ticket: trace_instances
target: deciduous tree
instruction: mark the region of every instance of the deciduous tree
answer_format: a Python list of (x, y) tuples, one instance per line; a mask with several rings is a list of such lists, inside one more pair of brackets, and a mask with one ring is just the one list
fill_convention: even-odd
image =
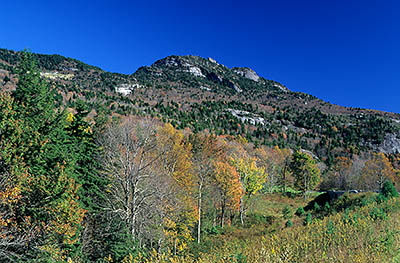
[(389, 180), (393, 182), (397, 182), (398, 180), (394, 169), (387, 157), (386, 158), (385, 154), (380, 152), (381, 153), (374, 153), (370, 159), (366, 163), (362, 170), (361, 180), (365, 190), (377, 190), (382, 188), (385, 181)]
[(220, 224), (222, 228), (224, 226), (224, 222), (226, 211), (227, 206), (234, 211), (238, 211), (240, 208), (240, 200), (243, 195), (243, 189), (241, 184), (240, 179), (235, 167), (231, 166), (227, 161), (215, 161), (214, 166), (215, 170), (213, 176), (213, 181), (219, 195), (219, 206), (221, 210), (220, 219)]
[(247, 202), (251, 196), (257, 193), (262, 187), (267, 177), (267, 173), (265, 172), (265, 168), (261, 167), (257, 167), (256, 160), (255, 158), (247, 159), (240, 158), (235, 156), (230, 159), (232, 164), (235, 168), (238, 173), (243, 190), (243, 195), (240, 199), (240, 216), (241, 224), (244, 225), (243, 217), (246, 211), (247, 206)]
[(295, 180), (294, 184), (297, 189), (303, 192), (305, 198), (306, 198), (307, 192), (314, 189), (318, 184), (320, 180), (320, 171), (314, 159), (308, 154), (300, 151), (296, 151), (293, 155), (290, 165), (290, 168), (293, 173)]

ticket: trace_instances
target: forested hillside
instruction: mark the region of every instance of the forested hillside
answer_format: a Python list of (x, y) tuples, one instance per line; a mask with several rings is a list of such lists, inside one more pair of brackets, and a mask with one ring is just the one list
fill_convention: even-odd
[[(133, 75), (127, 75), (107, 72), (76, 60), (56, 55), (46, 55), (32, 54), (37, 60), (42, 77), (49, 80), (57, 91), (56, 103), (73, 109), (77, 100), (83, 100), (87, 106), (92, 111), (90, 116), (100, 112), (117, 117), (132, 116), (150, 116), (172, 124), (177, 129), (189, 128), (195, 132), (207, 130), (215, 134), (240, 135), (256, 145), (265, 145), (271, 147), (277, 145), (282, 148), (292, 148), (299, 147), (311, 151), (330, 166), (335, 158), (341, 156), (349, 157), (353, 154), (359, 154), (370, 151), (381, 151), (387, 154), (395, 154), (400, 151), (400, 114), (344, 107), (325, 102), (311, 95), (291, 91), (282, 84), (259, 76), (250, 68), (234, 68), (230, 69), (210, 58), (206, 59), (194, 56), (171, 56), (157, 61), (152, 65), (139, 68)], [(20, 59), (22, 53), (0, 49), (0, 80), (3, 79), (3, 86), (8, 89), (14, 89), (16, 84), (15, 67)]]
[[(340, 107), (326, 103), (310, 95), (292, 92), (280, 83), (260, 77), (249, 68), (228, 68), (211, 59), (189, 56), (172, 56), (156, 62), (151, 67), (143, 67), (131, 75), (113, 74), (72, 59), (62, 57), (10, 51), (1, 49), (0, 54), (0, 220), (0, 262), (331, 262), (396, 262), (400, 256), (399, 202), (398, 197), (400, 156), (397, 148), (400, 118), (398, 114)], [(325, 190), (342, 190), (342, 192), (322, 192)]]

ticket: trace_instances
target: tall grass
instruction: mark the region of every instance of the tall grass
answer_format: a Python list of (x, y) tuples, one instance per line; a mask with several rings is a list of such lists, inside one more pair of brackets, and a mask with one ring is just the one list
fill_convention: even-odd
[(348, 210), (320, 219), (314, 219), (312, 224), (304, 226), (300, 225), (284, 229), (278, 233), (270, 234), (263, 237), (249, 239), (244, 242), (231, 242), (211, 253), (202, 254), (196, 259), (190, 256), (182, 257), (175, 257), (168, 254), (159, 255), (155, 252), (147, 259), (137, 259), (137, 262), (151, 262), (190, 263), (195, 262), (204, 263), (227, 262), (246, 263), (313, 262), (336, 262), (340, 263), (359, 262), (400, 262), (400, 204), (398, 199), (391, 199), (379, 202), (373, 202), (361, 207), (357, 207), (350, 211)]

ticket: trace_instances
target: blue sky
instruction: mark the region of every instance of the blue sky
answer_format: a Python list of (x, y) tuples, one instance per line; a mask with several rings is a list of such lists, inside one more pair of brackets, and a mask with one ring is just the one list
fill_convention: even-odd
[(72, 57), (113, 72), (132, 73), (141, 65), (151, 65), (154, 61), (173, 54), (180, 55), (190, 54), (213, 58), (228, 67), (241, 66), (251, 67), (261, 76), (281, 82), (291, 90), (309, 93), (332, 103), (341, 105), (390, 111), (400, 113), (400, 0), (346, 0), (328, 0), (220, 1), (179, 1), (175, 0), (145, 1), (84, 1), (6, 0), (1, 3), (0, 47), (16, 50), (28, 48), (37, 53), (56, 54)]

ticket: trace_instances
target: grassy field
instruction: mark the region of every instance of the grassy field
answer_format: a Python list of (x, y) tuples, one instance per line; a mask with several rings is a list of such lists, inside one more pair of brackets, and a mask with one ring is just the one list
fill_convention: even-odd
[[(315, 208), (300, 217), (294, 214), (297, 208), (307, 206), (307, 201), (300, 197), (293, 198), (285, 197), (279, 194), (265, 194), (254, 197), (251, 204), (245, 226), (228, 226), (219, 233), (207, 236), (202, 245), (193, 247), (186, 256), (175, 257), (168, 254), (159, 255), (155, 254), (148, 259), (136, 259), (136, 262), (165, 262), (178, 263), (197, 262), (201, 263), (228, 262), (246, 263), (271, 262), (377, 262), (400, 262), (400, 203), (398, 198), (388, 199), (382, 199), (373, 193), (344, 195), (328, 207), (322, 208)], [(291, 213), (284, 218), (282, 211), (289, 206)], [(293, 224), (290, 228), (285, 225), (289, 217)], [(305, 224), (307, 213), (310, 213), (311, 221)]]

